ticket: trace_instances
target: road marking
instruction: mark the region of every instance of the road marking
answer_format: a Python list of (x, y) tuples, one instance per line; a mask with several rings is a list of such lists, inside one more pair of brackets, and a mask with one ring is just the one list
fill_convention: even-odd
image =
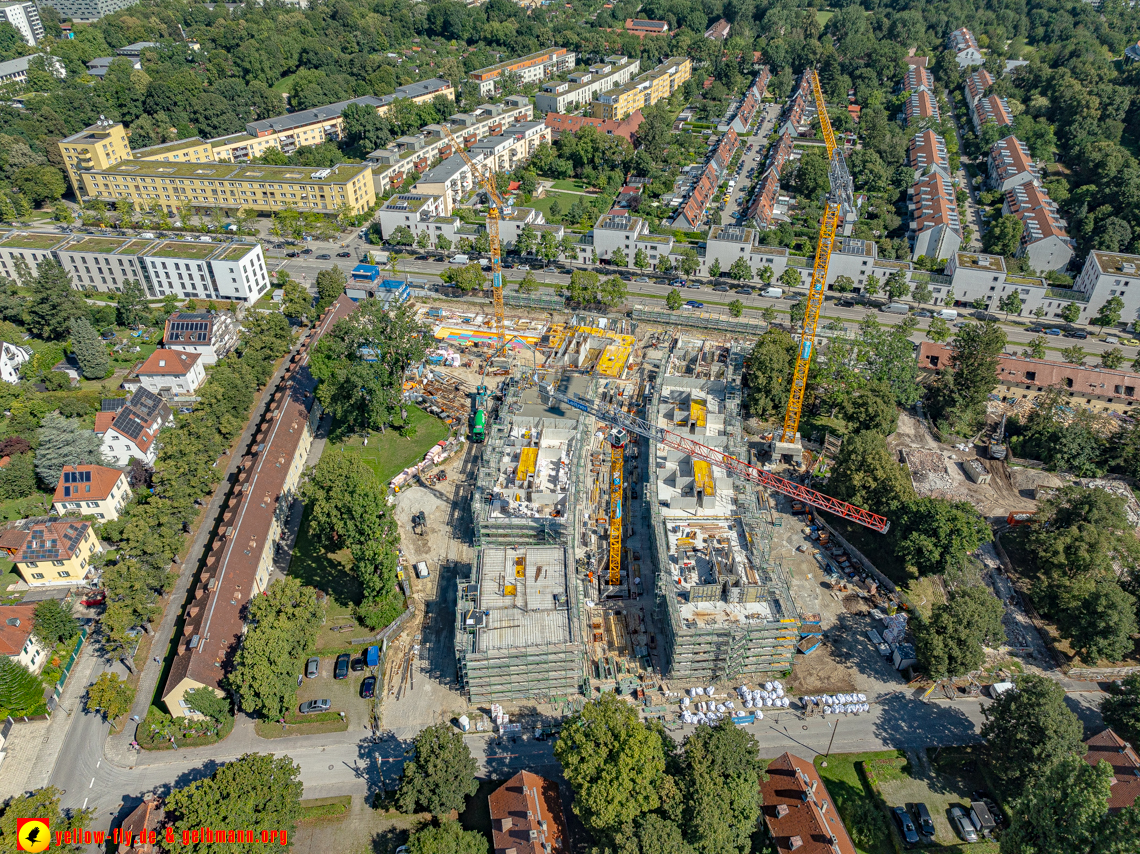
[(101, 761), (100, 759), (97, 763), (97, 770), (101, 765)]
[(89, 798), (85, 798), (85, 799), (81, 808), (82, 809), (86, 809), (86, 808)]
[(95, 777), (92, 777), (91, 783), (89, 784), (89, 788), (92, 788), (95, 781)]

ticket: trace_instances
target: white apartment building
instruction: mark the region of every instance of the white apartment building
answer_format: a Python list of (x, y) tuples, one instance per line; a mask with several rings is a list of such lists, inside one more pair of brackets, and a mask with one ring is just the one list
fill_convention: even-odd
[(43, 233), (12, 231), (0, 237), (0, 275), (19, 281), (21, 280), (21, 270), (26, 268), (26, 273), (35, 277), (41, 262), (56, 260), (53, 250), (64, 243), (67, 239), (65, 235)]
[(458, 218), (444, 214), (445, 204), (444, 196), (412, 192), (395, 195), (384, 203), (376, 217), (380, 225), (383, 238), (388, 239), (399, 227), (407, 227), (415, 237), (424, 232), (428, 233), (434, 241), (437, 235), (442, 235), (451, 240), (460, 223)]
[(0, 21), (6, 21), (18, 31), (28, 45), (35, 46), (44, 35), (44, 30), (37, 6), (32, 2), (19, 2), (0, 2)]
[[(645, 251), (651, 266), (655, 266), (658, 262), (671, 254), (673, 247), (673, 240), (671, 236), (653, 234), (644, 220), (636, 216), (604, 214), (597, 221), (592, 231), (593, 242), (592, 247), (599, 261), (610, 261), (618, 248), (624, 253), (627, 266), (632, 266), (638, 249)], [(579, 245), (580, 260), (587, 262), (590, 258), (582, 258), (583, 250), (590, 248)]]
[(138, 368), (135, 374), (142, 387), (163, 398), (176, 397), (192, 395), (205, 380), (204, 367), (198, 354), (171, 349), (159, 348)]
[(1088, 317), (1095, 317), (1106, 302), (1113, 297), (1120, 297), (1124, 304), (1122, 311), (1122, 322), (1135, 324), (1140, 317), (1140, 256), (1099, 251), (1091, 251), (1088, 256), (1081, 272), (1074, 281), (1073, 289), (1088, 296)]
[[(727, 277), (732, 264), (743, 257), (753, 273), (752, 281), (759, 281), (759, 273), (765, 267), (771, 267), (774, 283), (790, 265), (800, 270), (803, 286), (807, 288), (811, 275), (812, 258), (790, 256), (787, 248), (762, 245), (758, 241), (758, 232), (739, 226), (713, 226), (709, 233), (700, 273), (705, 276), (715, 261), (719, 261), (722, 276)], [(877, 247), (874, 242), (850, 238), (838, 238), (828, 266), (827, 284), (831, 286), (839, 276), (846, 276), (852, 279), (855, 288), (862, 288), (871, 272), (884, 278), (884, 270), (876, 269)]]
[(133, 238), (106, 237), (90, 235), (83, 235), (70, 239), (57, 250), (56, 255), (61, 265), (71, 276), (73, 285), (79, 289), (106, 292), (120, 292), (128, 280), (137, 281), (145, 287), (148, 283), (142, 254), (145, 249), (155, 245), (155, 241)]
[(30, 64), (33, 59), (42, 58), (44, 62), (46, 70), (59, 79), (64, 79), (66, 75), (66, 70), (62, 62), (58, 57), (38, 53), (27, 56), (20, 57), (0, 63), (0, 85), (23, 84), (27, 82)]
[(69, 18), (77, 22), (92, 22), (112, 13), (135, 5), (138, 0), (45, 0), (46, 3), (56, 9), (60, 14), (60, 18)]
[(948, 48), (955, 53), (957, 64), (962, 68), (984, 64), (984, 59), (977, 41), (971, 31), (965, 28), (960, 28), (949, 35)]
[(20, 381), (20, 366), (31, 359), (32, 352), (29, 348), (19, 345), (6, 342), (0, 342), (0, 381), (14, 384)]
[(471, 72), (467, 78), (478, 84), (480, 97), (491, 97), (502, 90), (502, 80), (505, 75), (511, 75), (519, 84), (538, 83), (574, 68), (577, 54), (564, 48), (551, 48)]
[(587, 106), (597, 94), (627, 83), (640, 72), (640, 60), (618, 55), (605, 57), (604, 62), (590, 66), (588, 70), (572, 72), (565, 81), (554, 81), (544, 84), (542, 91), (535, 96), (535, 107), (539, 113), (564, 113)]

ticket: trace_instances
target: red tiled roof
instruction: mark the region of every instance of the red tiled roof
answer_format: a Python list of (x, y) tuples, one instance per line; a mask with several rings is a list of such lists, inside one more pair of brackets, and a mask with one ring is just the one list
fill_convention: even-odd
[(910, 65), (908, 68), (903, 80), (903, 91), (908, 92), (923, 87), (929, 90), (933, 89), (934, 82), (932, 74), (923, 66), (915, 65)]
[[(125, 477), (124, 473), (118, 469), (101, 466), (84, 464), (76, 466), (64, 466), (57, 487), (53, 496), (53, 502), (80, 500), (88, 500), (99, 501), (107, 498), (121, 478)], [(90, 479), (84, 483), (65, 482), (66, 473), (90, 473)]]
[(136, 374), (141, 375), (185, 376), (200, 358), (200, 354), (168, 349), (156, 349), (138, 370)]
[(766, 228), (770, 225), (773, 211), (778, 198), (780, 186), (778, 173), (774, 170), (767, 170), (760, 183), (757, 195), (749, 209), (749, 216), (755, 217), (760, 225)]
[(149, 843), (138, 843), (137, 840), (141, 831), (159, 831), (164, 824), (165, 816), (162, 799), (148, 795), (138, 807), (123, 820), (121, 828), (125, 833), (129, 832), (136, 843), (125, 850), (124, 854), (156, 854), (160, 849), (156, 846)]
[(917, 171), (923, 171), (932, 166), (941, 167), (944, 171), (949, 172), (949, 163), (946, 150), (945, 140), (933, 130), (927, 129), (914, 136), (909, 143), (907, 165)]
[(956, 232), (961, 232), (955, 192), (950, 181), (943, 173), (935, 171), (917, 181), (908, 191), (908, 204), (912, 206), (912, 228), (917, 233), (938, 225), (948, 225)]
[(1088, 751), (1084, 758), (1091, 765), (1097, 765), (1101, 761), (1107, 761), (1113, 768), (1114, 780), (1109, 792), (1108, 809), (1110, 813), (1119, 811), (1135, 804), (1140, 796), (1140, 760), (1135, 749), (1120, 737), (1111, 728), (1085, 741)]
[(102, 436), (115, 420), (116, 412), (98, 412), (95, 417), (95, 422), (94, 431), (97, 435)]
[(0, 605), (0, 655), (12, 657), (19, 655), (34, 627), (34, 612), (37, 604)]
[(1028, 147), (1015, 136), (1008, 136), (995, 143), (991, 150), (989, 157), (989, 169), (994, 173), (990, 177), (1001, 181), (1025, 172), (1036, 173)]
[(591, 125), (604, 134), (623, 137), (628, 140), (635, 134), (643, 119), (642, 112), (638, 110), (620, 122), (590, 117), (577, 116), (555, 113), (547, 113), (545, 119), (546, 126), (559, 133), (568, 132), (575, 132), (585, 125)]
[(762, 813), (780, 854), (856, 854), (856, 850), (850, 838), (827, 789), (811, 762), (786, 752), (769, 764), (766, 779), (760, 784), (762, 799)]
[(565, 824), (557, 784), (531, 772), (521, 771), (487, 797), (492, 823), (493, 848), (496, 854), (512, 851), (516, 854), (555, 854), (567, 847)]
[(905, 113), (908, 125), (928, 118), (940, 121), (940, 114), (934, 97), (928, 90), (918, 90), (912, 92), (905, 105)]
[(13, 561), (19, 563), (71, 559), (90, 526), (88, 522), (63, 521), (28, 520), (25, 530), (25, 537), (19, 548), (12, 557)]

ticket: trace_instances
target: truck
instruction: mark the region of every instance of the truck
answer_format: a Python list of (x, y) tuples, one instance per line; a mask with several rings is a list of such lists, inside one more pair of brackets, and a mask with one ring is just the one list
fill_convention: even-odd
[(1006, 415), (1003, 414), (1001, 421), (995, 430), (988, 448), (990, 458), (996, 460), (1003, 460), (1006, 456), (1007, 450), (1004, 439), (1005, 435)]
[(480, 384), (473, 393), (471, 439), (475, 442), (484, 442), (487, 422), (488, 388)]

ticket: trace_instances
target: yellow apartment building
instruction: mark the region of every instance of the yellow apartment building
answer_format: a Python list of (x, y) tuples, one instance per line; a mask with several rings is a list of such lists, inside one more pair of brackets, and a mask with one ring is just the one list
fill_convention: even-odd
[(82, 170), (93, 169), (105, 169), (114, 164), (131, 157), (131, 151), (123, 124), (106, 121), (100, 122), (78, 133), (61, 140), (58, 144), (72, 188), (78, 199), (84, 186), (78, 175)]
[(14, 563), (16, 570), (30, 587), (79, 585), (91, 571), (91, 558), (102, 550), (89, 522), (38, 518), (24, 520), (0, 533), (0, 550), (5, 551)]
[(639, 76), (623, 86), (598, 94), (592, 104), (593, 117), (605, 120), (622, 121), (636, 111), (641, 110), (669, 97), (691, 77), (692, 65), (690, 59), (683, 57), (673, 57), (660, 64), (655, 68)]

